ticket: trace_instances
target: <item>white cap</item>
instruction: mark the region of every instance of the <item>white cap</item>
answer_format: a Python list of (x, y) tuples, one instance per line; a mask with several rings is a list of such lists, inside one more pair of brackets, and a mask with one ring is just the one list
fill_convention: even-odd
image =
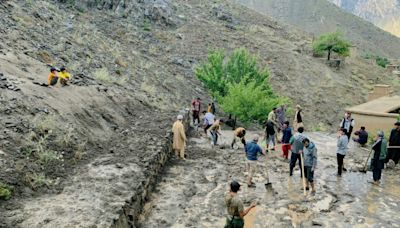
[(183, 115), (178, 115), (177, 118), (178, 120), (182, 120), (183, 119)]

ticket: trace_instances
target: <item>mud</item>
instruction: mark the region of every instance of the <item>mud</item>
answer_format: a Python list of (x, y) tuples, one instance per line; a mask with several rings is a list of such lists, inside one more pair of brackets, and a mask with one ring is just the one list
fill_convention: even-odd
[[(367, 182), (372, 179), (372, 174), (359, 172), (363, 165), (363, 160), (368, 156), (366, 151), (362, 150), (355, 145), (350, 143), (350, 153), (345, 159), (345, 165), (348, 170), (341, 178), (336, 176), (336, 140), (335, 136), (319, 133), (309, 133), (308, 135), (317, 145), (319, 152), (319, 164), (315, 174), (317, 192), (315, 196), (308, 194), (304, 198), (300, 176), (298, 169), (291, 178), (288, 172), (288, 164), (280, 155), (280, 151), (269, 153), (266, 160), (262, 157), (259, 165), (259, 169), (255, 177), (256, 188), (250, 189), (245, 185), (241, 187), (240, 195), (247, 207), (253, 201), (258, 202), (258, 206), (245, 218), (247, 227), (307, 227), (311, 226), (336, 227), (399, 227), (400, 221), (398, 214), (400, 207), (398, 200), (400, 193), (398, 174), (399, 170), (386, 170), (383, 174), (382, 184), (378, 187)], [(164, 173), (145, 207), (145, 212), (141, 216), (141, 227), (223, 227), (225, 220), (226, 210), (224, 206), (223, 198), (228, 189), (228, 184), (231, 179), (235, 179), (244, 184), (246, 178), (244, 170), (244, 153), (242, 148), (236, 150), (215, 148), (211, 149), (208, 139), (201, 137), (190, 138), (188, 149), (189, 159), (185, 161), (171, 160), (165, 169)], [(266, 190), (265, 167), (268, 167), (273, 188)], [(230, 144), (231, 132), (223, 132), (222, 145)]]

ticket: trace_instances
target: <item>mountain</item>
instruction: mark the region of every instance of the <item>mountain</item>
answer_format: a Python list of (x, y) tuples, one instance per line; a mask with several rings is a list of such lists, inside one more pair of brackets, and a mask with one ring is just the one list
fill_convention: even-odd
[(349, 12), (371, 22), (381, 28), (399, 37), (400, 37), (400, 0), (328, 0)]
[[(297, 27), (316, 36), (320, 34), (339, 30), (344, 33), (347, 38), (356, 46), (361, 54), (371, 54), (378, 55), (390, 58), (400, 58), (400, 39), (393, 35), (356, 16), (345, 11), (332, 3), (325, 0), (304, 0), (300, 1), (286, 0), (235, 0), (240, 3), (259, 12), (274, 18), (281, 22)], [(354, 2), (356, 1), (340, 1), (348, 5), (348, 2)]]

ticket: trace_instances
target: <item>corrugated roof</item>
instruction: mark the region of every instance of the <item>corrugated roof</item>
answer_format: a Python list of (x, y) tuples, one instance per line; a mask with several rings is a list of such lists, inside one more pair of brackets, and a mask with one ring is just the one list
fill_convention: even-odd
[(351, 112), (362, 113), (388, 113), (397, 109), (400, 108), (400, 96), (390, 96), (392, 97), (385, 96), (359, 105), (346, 109)]

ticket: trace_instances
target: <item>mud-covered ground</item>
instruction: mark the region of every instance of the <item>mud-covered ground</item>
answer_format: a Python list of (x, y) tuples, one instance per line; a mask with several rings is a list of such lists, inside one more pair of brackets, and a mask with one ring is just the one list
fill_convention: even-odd
[[(366, 174), (359, 171), (368, 155), (367, 151), (361, 149), (351, 142), (350, 151), (345, 160), (345, 165), (348, 170), (342, 177), (336, 177), (336, 140), (335, 136), (318, 133), (306, 133), (315, 142), (318, 148), (319, 162), (315, 175), (317, 190), (315, 197), (309, 194), (304, 198), (298, 169), (293, 176), (289, 177), (288, 164), (280, 155), (280, 151), (269, 153), (266, 161), (264, 156), (260, 159), (259, 168), (255, 178), (256, 188), (250, 189), (245, 185), (244, 153), (242, 148), (237, 150), (212, 148), (206, 137), (192, 137), (187, 150), (189, 158), (185, 161), (173, 159), (168, 165), (155, 190), (145, 208), (146, 213), (142, 215), (142, 227), (223, 227), (226, 213), (223, 198), (228, 189), (228, 184), (231, 179), (235, 179), (244, 184), (241, 188), (240, 195), (247, 207), (253, 201), (258, 202), (258, 206), (245, 218), (247, 227), (308, 227), (313, 225), (328, 227), (399, 227), (400, 221), (398, 214), (400, 207), (399, 199), (400, 191), (399, 169), (384, 171), (381, 187), (375, 186), (368, 182), (372, 177), (371, 171)], [(264, 187), (266, 162), (269, 172), (273, 188), (268, 190)], [(222, 138), (223, 146), (231, 141), (231, 132), (225, 131)]]

